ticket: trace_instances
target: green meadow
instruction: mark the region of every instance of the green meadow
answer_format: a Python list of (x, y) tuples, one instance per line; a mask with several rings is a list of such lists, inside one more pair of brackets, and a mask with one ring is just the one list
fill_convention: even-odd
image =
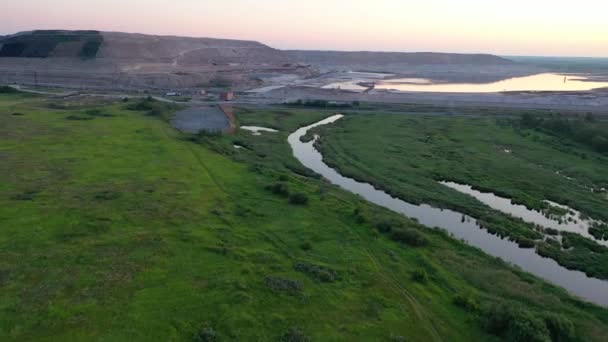
[[(291, 155), (286, 136), (298, 127), (316, 121), (333, 113), (300, 109), (237, 110), (238, 122), (273, 127), (281, 131), (254, 136), (242, 130), (230, 136), (213, 134), (185, 135), (173, 130), (166, 121), (177, 108), (151, 101), (103, 102), (93, 99), (60, 100), (16, 94), (1, 94), (0, 103), (0, 341), (483, 341), (511, 340), (516, 341), (603, 341), (608, 333), (608, 310), (572, 298), (564, 291), (434, 230), (429, 230), (404, 217), (366, 203), (351, 194), (331, 186), (305, 169)], [(403, 138), (403, 132), (387, 132), (370, 117), (347, 119), (323, 139), (323, 149), (336, 142), (335, 150), (346, 149), (345, 140), (361, 149), (361, 167), (378, 139)], [(361, 141), (344, 131), (359, 129), (359, 119), (377, 132)], [(409, 150), (398, 139), (385, 150)], [(407, 127), (407, 117), (386, 117)], [(386, 161), (378, 167), (379, 176), (390, 170)], [(410, 162), (416, 171), (425, 165), (415, 160)], [(593, 200), (579, 206), (593, 208)], [(409, 179), (405, 169), (400, 180)]]

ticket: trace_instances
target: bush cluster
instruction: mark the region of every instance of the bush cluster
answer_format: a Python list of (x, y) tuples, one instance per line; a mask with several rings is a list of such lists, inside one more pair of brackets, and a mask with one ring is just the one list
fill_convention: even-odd
[(217, 334), (213, 328), (209, 327), (204, 327), (198, 332), (194, 338), (194, 342), (214, 342), (218, 340)]
[(417, 282), (422, 283), (427, 283), (429, 278), (427, 272), (423, 269), (416, 269), (412, 274), (412, 279)]
[(309, 263), (301, 262), (294, 265), (294, 269), (300, 272), (304, 273), (314, 279), (321, 282), (333, 282), (338, 279), (338, 275), (337, 271), (327, 267)]
[(589, 233), (597, 239), (600, 240), (608, 240), (608, 225), (604, 224), (598, 224), (596, 225), (595, 225), (589, 229)]
[(460, 294), (456, 296), (455, 296), (453, 300), (454, 304), (470, 312), (475, 312), (479, 310), (480, 308), (478, 301), (473, 296), (469, 295), (466, 295)]
[(300, 244), (300, 248), (305, 251), (313, 250), (312, 249), (312, 244), (309, 242), (307, 241)]
[(278, 277), (273, 277), (269, 276), (265, 278), (265, 283), (272, 291), (280, 293), (286, 293), (292, 295), (299, 293), (302, 289), (302, 285), (299, 281), (282, 278)]
[(544, 116), (525, 113), (519, 121), (519, 125), (524, 128), (533, 129), (545, 132), (561, 138), (565, 138), (587, 146), (600, 153), (608, 154), (608, 132), (606, 123), (596, 120), (590, 113), (584, 118), (580, 118), (569, 116)]
[(352, 108), (354, 104), (348, 103), (336, 103), (324, 100), (298, 100), (290, 103), (287, 105), (301, 107), (324, 108), (333, 109), (331, 108), (341, 109), (348, 108)]
[(295, 327), (292, 327), (282, 335), (279, 339), (280, 342), (306, 342), (310, 341), (310, 338), (304, 334), (301, 330)]
[(289, 203), (295, 205), (307, 205), (309, 201), (309, 200), (306, 194), (302, 193), (294, 193), (289, 196)]
[(67, 120), (76, 121), (85, 121), (92, 120), (95, 118), (91, 117), (83, 117), (75, 115), (70, 115), (64, 118)]
[(290, 194), (289, 188), (288, 184), (287, 184), (283, 182), (276, 182), (276, 183), (266, 186), (266, 189), (276, 195), (284, 197), (288, 197)]
[(486, 330), (490, 333), (510, 341), (535, 342), (566, 341), (571, 340), (574, 335), (574, 326), (570, 320), (558, 314), (552, 313), (537, 314), (522, 308), (516, 305), (510, 305), (506, 303), (498, 303), (483, 312), (483, 315), (486, 319)]
[(0, 86), (0, 94), (13, 94), (18, 92), (18, 90), (8, 86)]
[(160, 102), (149, 96), (148, 97), (132, 102), (128, 102), (128, 104), (124, 107), (128, 110), (135, 111), (140, 111), (145, 112), (145, 115), (149, 116), (162, 117), (163, 113), (168, 110), (172, 108), (171, 105), (165, 104)]
[(419, 231), (414, 229), (408, 228), (400, 228), (391, 232), (390, 238), (395, 241), (407, 244), (413, 246), (417, 247), (426, 245), (429, 242), (425, 235)]
[(534, 248), (535, 246), (535, 242), (534, 240), (522, 237), (521, 237), (517, 239), (518, 246), (521, 248)]

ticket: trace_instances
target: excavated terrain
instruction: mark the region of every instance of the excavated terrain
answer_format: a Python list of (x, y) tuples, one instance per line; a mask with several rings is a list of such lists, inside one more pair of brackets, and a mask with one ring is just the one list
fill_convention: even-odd
[(285, 53), (257, 42), (235, 40), (148, 35), (110, 32), (45, 30), (19, 33), (15, 35), (0, 37), (0, 82), (32, 85), (119, 89), (153, 89), (224, 88), (239, 89), (253, 87), (263, 83), (258, 75), (279, 74), (293, 74), (305, 76), (312, 74), (312, 69), (292, 63)]

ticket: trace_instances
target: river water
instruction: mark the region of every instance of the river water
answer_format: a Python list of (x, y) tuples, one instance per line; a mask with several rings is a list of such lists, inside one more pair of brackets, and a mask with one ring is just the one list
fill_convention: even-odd
[(288, 137), (288, 141), (293, 151), (294, 156), (306, 167), (321, 175), (331, 183), (360, 196), (373, 203), (418, 220), (418, 222), (428, 227), (438, 227), (446, 230), (457, 238), (465, 241), (469, 244), (479, 248), (488, 254), (502, 259), (515, 265), (528, 272), (566, 289), (574, 295), (602, 306), (608, 306), (608, 281), (588, 277), (582, 272), (569, 270), (557, 264), (554, 260), (542, 257), (535, 253), (535, 249), (527, 249), (519, 248), (517, 244), (491, 234), (480, 228), (476, 220), (460, 213), (450, 210), (440, 209), (427, 205), (415, 205), (393, 197), (383, 191), (376, 189), (371, 185), (343, 176), (323, 162), (321, 153), (314, 148), (315, 139), (306, 143), (300, 141), (300, 138), (306, 134), (308, 130), (318, 126), (330, 124), (340, 119), (343, 115), (336, 115), (313, 124), (299, 129)]
[(470, 195), (491, 208), (521, 219), (526, 222), (538, 225), (544, 228), (551, 228), (563, 232), (569, 232), (578, 234), (596, 242), (601, 245), (608, 247), (608, 241), (596, 239), (593, 235), (589, 233), (589, 229), (595, 224), (604, 224), (603, 222), (584, 217), (580, 212), (567, 206), (549, 201), (545, 201), (548, 205), (565, 210), (567, 213), (561, 217), (557, 218), (539, 211), (529, 209), (526, 206), (513, 203), (511, 199), (501, 197), (492, 193), (477, 191), (470, 185), (444, 181), (440, 183), (462, 193)]

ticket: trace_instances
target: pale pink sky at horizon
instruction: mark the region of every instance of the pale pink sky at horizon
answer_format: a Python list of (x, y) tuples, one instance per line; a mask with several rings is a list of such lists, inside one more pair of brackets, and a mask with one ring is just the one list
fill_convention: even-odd
[(3, 0), (0, 4), (0, 35), (35, 29), (91, 29), (165, 35), (175, 35), (256, 40), (280, 49), (369, 50), (384, 51), (427, 51), (472, 53), (477, 52), (505, 55), (551, 55), (608, 57), (608, 27), (605, 16), (608, 11), (608, 0), (580, 0), (576, 2), (560, 0), (512, 0), (500, 3), (480, 0), (312, 0), (292, 2), (283, 0), (233, 0), (228, 3), (204, 0), (112, 0), (96, 1), (74, 0)]

